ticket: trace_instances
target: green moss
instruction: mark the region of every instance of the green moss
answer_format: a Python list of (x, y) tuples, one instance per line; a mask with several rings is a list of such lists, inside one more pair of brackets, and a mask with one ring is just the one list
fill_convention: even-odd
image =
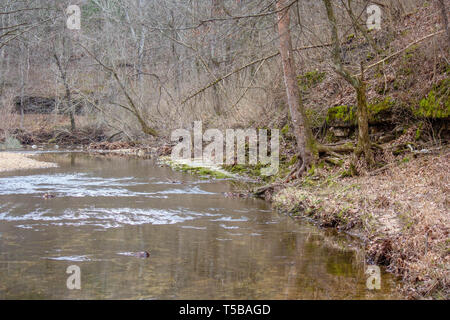
[(421, 53), (419, 52), (418, 47), (417, 45), (413, 45), (405, 51), (401, 63), (401, 65), (398, 71), (398, 75), (402, 75), (408, 77), (414, 74), (416, 66), (418, 61), (421, 57)]
[(240, 165), (236, 164), (237, 165), (227, 166), (222, 166), (228, 171), (234, 173), (240, 174), (245, 173), (247, 169), (244, 165)]
[(315, 70), (316, 71), (311, 71), (299, 76), (298, 77), (298, 84), (301, 90), (305, 92), (307, 91), (316, 85), (322, 82), (325, 76), (325, 74), (326, 73)]
[(346, 224), (347, 223), (347, 219), (346, 216), (348, 213), (348, 208), (344, 208), (339, 211), (339, 212), (336, 216), (336, 217), (338, 221), (338, 222)]
[(315, 166), (314, 163), (308, 171), (308, 175), (310, 176), (314, 175), (315, 171)]
[(382, 121), (386, 118), (386, 114), (390, 111), (391, 111), (393, 107), (395, 104), (393, 100), (389, 97), (386, 97), (384, 100), (373, 103), (368, 105), (369, 118), (369, 122), (377, 122)]
[(369, 104), (368, 106), (369, 112), (370, 112), (374, 115), (378, 114), (381, 112), (388, 110), (392, 108), (394, 104), (393, 100), (389, 97), (386, 97), (384, 100), (377, 102), (373, 104)]
[(419, 106), (413, 109), (413, 113), (416, 117), (425, 118), (441, 119), (450, 117), (450, 100), (448, 95), (444, 95), (440, 97), (437, 96), (435, 89), (434, 89), (429, 92), (429, 94), (420, 101)]
[(302, 181), (301, 186), (305, 188), (312, 187), (313, 187), (317, 186), (318, 182), (314, 179), (312, 173), (311, 175), (311, 170), (309, 170), (308, 173), (309, 174), (305, 176)]
[(214, 177), (214, 178), (218, 179), (222, 179), (229, 178), (229, 176), (221, 172), (202, 167), (194, 167), (185, 164), (181, 165), (173, 165), (173, 169), (181, 171), (187, 173), (196, 174), (202, 176)]
[(227, 171), (231, 173), (242, 175), (246, 175), (253, 178), (260, 178), (266, 181), (272, 177), (273, 176), (262, 176), (261, 171), (264, 168), (268, 167), (269, 165), (270, 164), (264, 165), (261, 163), (256, 164), (258, 165), (241, 165), (237, 164), (233, 165), (223, 165), (222, 168)]
[(281, 134), (284, 136), (288, 135), (289, 131), (289, 123), (287, 123), (281, 130)]
[(326, 135), (325, 140), (328, 143), (332, 143), (337, 141), (337, 139), (332, 132), (328, 130)]
[[(343, 105), (330, 108), (327, 113), (326, 122), (331, 125), (338, 123), (349, 125), (357, 125), (357, 108), (354, 106)], [(384, 100), (378, 101), (373, 102), (375, 103), (368, 104), (369, 122), (374, 123), (379, 122), (384, 120), (395, 104), (395, 103), (390, 97), (386, 97)]]
[(291, 166), (297, 163), (298, 161), (298, 156), (296, 155), (295, 154), (287, 164), (289, 166)]
[(421, 122), (418, 127), (415, 134), (415, 139), (416, 141), (420, 139), (422, 130), (423, 123)]
[(418, 45), (414, 45), (412, 46), (405, 51), (404, 59), (406, 60), (410, 60), (415, 56), (413, 55), (417, 52), (418, 48)]
[(328, 109), (326, 120), (327, 123), (330, 124), (337, 121), (349, 124), (356, 124), (357, 119), (356, 116), (356, 107), (352, 106), (342, 105), (343, 106), (338, 106)]

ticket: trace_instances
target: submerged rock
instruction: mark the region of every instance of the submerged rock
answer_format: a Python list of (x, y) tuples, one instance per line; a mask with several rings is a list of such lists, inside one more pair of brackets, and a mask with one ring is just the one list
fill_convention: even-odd
[(52, 199), (56, 197), (55, 195), (48, 193), (47, 193), (43, 195), (43, 198), (46, 199)]
[(175, 184), (182, 184), (182, 182), (178, 180), (167, 179), (168, 183)]
[(230, 198), (248, 198), (249, 196), (250, 195), (245, 193), (231, 192), (225, 192), (224, 195), (225, 197)]
[(150, 256), (149, 252), (145, 251), (141, 251), (143, 252), (138, 252), (134, 254), (136, 257), (146, 259), (144, 258), (149, 258)]

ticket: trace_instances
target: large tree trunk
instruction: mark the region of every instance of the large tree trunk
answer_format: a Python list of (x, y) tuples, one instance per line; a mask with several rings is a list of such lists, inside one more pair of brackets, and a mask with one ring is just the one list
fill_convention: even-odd
[(276, 5), (278, 12), (278, 22), (279, 44), (280, 52), (282, 60), (283, 71), (289, 110), (291, 116), (294, 133), (296, 137), (298, 152), (302, 160), (301, 167), (298, 169), (297, 176), (300, 176), (309, 166), (312, 160), (314, 152), (314, 139), (310, 128), (308, 124), (306, 115), (301, 98), (297, 81), (290, 29), (290, 23), (289, 8), (282, 10), (286, 5), (287, 0), (278, 0)]

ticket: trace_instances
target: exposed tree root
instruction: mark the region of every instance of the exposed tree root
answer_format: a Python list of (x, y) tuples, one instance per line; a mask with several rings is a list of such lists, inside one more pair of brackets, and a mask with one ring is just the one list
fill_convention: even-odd
[[(328, 145), (316, 144), (316, 148), (318, 156), (316, 158), (309, 161), (304, 161), (300, 153), (296, 155), (299, 160), (294, 167), (282, 182), (278, 182), (261, 187), (256, 189), (252, 192), (254, 196), (259, 197), (267, 197), (269, 193), (273, 193), (276, 188), (282, 186), (295, 180), (300, 180), (309, 169), (316, 163), (321, 159), (333, 165), (339, 166), (342, 158), (341, 153), (349, 153), (354, 151), (354, 145), (350, 143), (346, 143), (345, 145)], [(333, 157), (325, 156), (329, 155)], [(270, 194), (269, 198), (272, 196)]]
[(300, 179), (307, 170), (308, 169), (305, 163), (305, 161), (298, 161), (294, 169), (289, 173), (284, 181), (286, 183), (287, 183), (295, 179)]
[[(284, 181), (286, 183), (296, 179), (301, 179), (305, 172), (310, 169), (312, 165), (316, 163), (321, 159), (322, 159), (334, 165), (340, 165), (339, 160), (342, 159), (341, 153), (352, 153), (355, 149), (354, 145), (350, 143), (339, 145), (329, 145), (317, 144), (315, 145), (316, 151), (317, 156), (310, 161), (303, 161), (303, 160), (300, 154), (296, 154), (299, 160), (296, 165), (287, 176)], [(333, 157), (331, 158), (326, 156), (328, 155)]]

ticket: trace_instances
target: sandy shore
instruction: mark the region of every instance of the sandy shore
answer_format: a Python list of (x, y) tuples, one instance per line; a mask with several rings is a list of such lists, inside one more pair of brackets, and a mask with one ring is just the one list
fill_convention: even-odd
[(44, 168), (50, 168), (57, 167), (57, 164), (39, 161), (32, 159), (28, 156), (24, 154), (16, 153), (0, 152), (0, 172), (12, 171), (17, 170), (24, 170)]

